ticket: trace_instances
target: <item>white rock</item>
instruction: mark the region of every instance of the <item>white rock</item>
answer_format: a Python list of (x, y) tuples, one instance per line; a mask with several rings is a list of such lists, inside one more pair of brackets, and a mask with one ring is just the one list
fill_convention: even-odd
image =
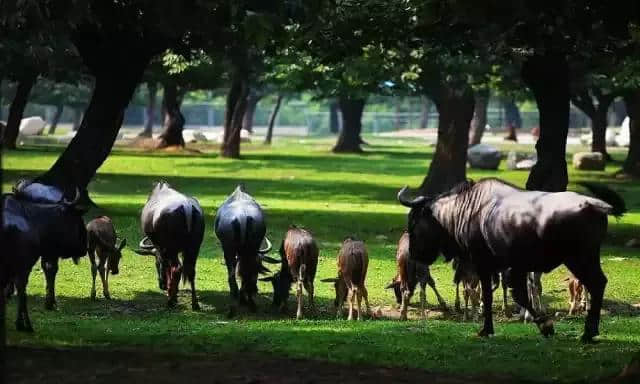
[(502, 154), (497, 148), (487, 144), (477, 144), (468, 149), (468, 161), (471, 168), (486, 169), (497, 169), (502, 158)]
[(34, 117), (22, 118), (19, 128), (20, 135), (25, 136), (33, 136), (40, 135), (43, 133), (46, 123), (39, 115)]
[(193, 137), (196, 141), (201, 142), (207, 142), (208, 140), (206, 136), (202, 132), (193, 130)]
[(623, 121), (621, 125), (620, 133), (617, 135), (615, 140), (618, 146), (629, 146), (630, 139), (629, 124), (629, 117), (627, 116)]
[(604, 170), (605, 166), (605, 162), (603, 157), (601, 153), (597, 152), (578, 152), (573, 155), (573, 168), (581, 170)]
[(521, 170), (529, 170), (533, 168), (537, 161), (537, 159), (534, 158), (530, 159), (525, 159), (516, 163), (516, 169)]
[(616, 139), (617, 135), (616, 131), (615, 131), (612, 129), (607, 129), (606, 133), (605, 140), (607, 146), (617, 146), (618, 144)]

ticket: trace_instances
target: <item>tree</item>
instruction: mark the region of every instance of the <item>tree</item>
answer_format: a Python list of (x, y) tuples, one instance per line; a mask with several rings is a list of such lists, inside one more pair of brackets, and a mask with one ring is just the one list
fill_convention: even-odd
[(145, 109), (145, 114), (146, 118), (143, 131), (137, 136), (141, 137), (152, 137), (156, 110), (156, 103), (158, 87), (158, 83), (155, 81), (147, 81), (147, 105)]
[[(65, 105), (74, 109), (82, 109), (88, 102), (91, 92), (91, 79), (86, 77), (76, 78), (76, 83), (60, 82), (46, 78), (38, 82), (32, 91), (30, 98), (32, 102), (40, 104), (52, 105), (56, 107), (56, 111), (50, 124), (48, 134), (54, 134)], [(66, 81), (72, 78), (67, 76)]]
[(470, 147), (480, 143), (487, 123), (487, 112), (489, 97), (489, 89), (487, 88), (475, 91), (475, 103), (472, 121), (471, 133), (469, 143)]
[(633, 176), (640, 177), (640, 90), (626, 92), (624, 95), (624, 99), (629, 118), (629, 126), (630, 142), (628, 154), (622, 168), (625, 173)]
[(284, 96), (280, 93), (278, 95), (272, 111), (269, 118), (268, 127), (267, 132), (265, 138), (265, 144), (269, 146), (272, 142), (272, 139), (274, 127), (276, 119), (278, 113)]
[(611, 161), (612, 159), (608, 153), (606, 147), (606, 135), (608, 112), (610, 106), (616, 96), (616, 94), (607, 90), (604, 90), (598, 87), (582, 91), (572, 96), (572, 100), (573, 104), (585, 113), (591, 119), (592, 138), (591, 151), (601, 153), (606, 161)]

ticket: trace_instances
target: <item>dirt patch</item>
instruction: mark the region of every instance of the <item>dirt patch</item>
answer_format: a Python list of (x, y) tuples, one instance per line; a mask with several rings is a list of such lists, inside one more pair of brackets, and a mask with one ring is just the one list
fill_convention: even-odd
[(20, 347), (11, 347), (7, 354), (8, 378), (11, 383), (136, 383), (226, 383), (261, 384), (282, 383), (302, 384), (310, 383), (355, 383), (368, 382), (469, 384), (480, 383), (506, 383), (515, 382), (513, 378), (494, 376), (473, 377), (469, 376), (436, 374), (414, 369), (392, 368), (365, 366), (349, 366), (312, 360), (275, 358), (255, 355), (228, 355), (218, 354), (196, 355), (180, 355), (138, 350), (45, 349)]

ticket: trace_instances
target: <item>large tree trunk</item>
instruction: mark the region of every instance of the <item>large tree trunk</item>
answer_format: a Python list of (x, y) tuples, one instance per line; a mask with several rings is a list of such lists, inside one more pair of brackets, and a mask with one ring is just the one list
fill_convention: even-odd
[(523, 64), (522, 75), (523, 80), (532, 91), (537, 103), (540, 119), (540, 135), (536, 144), (537, 162), (531, 171), (526, 186), (530, 190), (539, 190), (552, 192), (565, 191), (568, 183), (568, 178), (566, 158), (566, 148), (569, 120), (570, 97), (569, 86), (569, 71), (567, 61), (564, 55), (549, 54), (544, 56), (532, 56)]
[(19, 80), (14, 99), (11, 104), (3, 139), (3, 148), (15, 149), (21, 121), (23, 117), (24, 110), (27, 104), (29, 95), (37, 79), (37, 73), (33, 72), (24, 76)]
[(436, 150), (429, 168), (428, 173), (419, 189), (424, 195), (433, 195), (447, 190), (466, 179), (466, 167), (470, 125), (474, 110), (474, 94), (469, 86), (457, 88), (444, 84), (431, 91), (429, 96), (435, 104), (439, 114), (437, 143)]
[(250, 133), (253, 133), (254, 116), (256, 111), (257, 105), (261, 97), (257, 93), (255, 90), (250, 90), (249, 95), (248, 93), (246, 108), (243, 117), (242, 124), (242, 128)]
[(469, 145), (472, 146), (480, 143), (486, 127), (487, 121), (487, 111), (489, 96), (489, 89), (482, 89), (484, 90), (477, 91), (475, 97), (475, 103), (473, 117), (471, 123), (471, 132)]
[(628, 174), (633, 176), (640, 177), (640, 90), (636, 90), (624, 96), (626, 110), (630, 120), (629, 122), (630, 140), (628, 154), (623, 165), (623, 171)]
[(428, 128), (429, 122), (429, 115), (431, 111), (432, 103), (431, 99), (425, 98), (422, 103), (421, 105), (421, 109), (420, 128), (424, 129)]
[(221, 148), (221, 156), (229, 158), (240, 158), (240, 136), (242, 125), (243, 116), (244, 116), (247, 104), (247, 98), (249, 90), (248, 83), (245, 76), (240, 74), (235, 74), (232, 85), (227, 96), (227, 101), (226, 106), (223, 144)]
[(64, 108), (64, 106), (60, 104), (56, 106), (56, 110), (53, 117), (51, 124), (49, 128), (48, 134), (51, 135), (55, 134), (56, 129), (63, 112)]
[(269, 120), (268, 127), (265, 139), (265, 144), (269, 145), (272, 143), (272, 139), (274, 127), (277, 115), (279, 111), (283, 97), (282, 94), (278, 94), (276, 102), (270, 116)]
[(157, 148), (164, 148), (172, 146), (179, 146), (184, 147), (185, 143), (183, 137), (183, 130), (185, 122), (185, 119), (180, 110), (183, 91), (179, 90), (176, 84), (172, 82), (163, 83), (164, 92), (163, 103), (165, 108), (164, 125), (163, 131), (159, 137)]
[(353, 99), (346, 97), (340, 97), (339, 102), (339, 107), (342, 113), (342, 129), (340, 133), (336, 144), (333, 149), (333, 152), (338, 153), (361, 153), (362, 151), (360, 144), (362, 143), (361, 134), (361, 121), (366, 99)]
[(141, 137), (152, 137), (156, 108), (157, 91), (158, 87), (156, 82), (147, 82), (147, 98), (147, 105), (145, 109), (146, 119), (143, 131), (137, 136)]
[(608, 153), (606, 147), (606, 131), (608, 123), (607, 119), (609, 107), (615, 96), (611, 94), (603, 94), (600, 89), (594, 89), (593, 91), (598, 101), (597, 105), (594, 104), (592, 96), (586, 91), (578, 93), (572, 97), (572, 103), (589, 117), (591, 121), (592, 137), (591, 151), (601, 153), (606, 161), (611, 161), (612, 159)]
[(329, 107), (329, 127), (330, 133), (339, 133), (340, 129), (339, 122), (339, 118), (338, 114), (339, 108), (338, 102), (334, 100), (330, 102)]

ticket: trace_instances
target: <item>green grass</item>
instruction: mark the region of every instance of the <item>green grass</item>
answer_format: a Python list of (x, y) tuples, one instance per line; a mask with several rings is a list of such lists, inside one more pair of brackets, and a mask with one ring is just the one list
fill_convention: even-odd
[[(367, 282), (372, 307), (394, 305), (392, 293), (383, 289), (395, 273), (395, 245), (406, 222), (406, 209), (395, 202), (396, 191), (405, 184), (415, 186), (422, 182), (433, 148), (413, 140), (371, 140), (373, 145), (364, 156), (329, 154), (330, 140), (283, 140), (269, 149), (257, 144), (243, 146), (243, 161), (220, 159), (212, 147), (202, 154), (150, 154), (119, 148), (110, 156), (90, 186), (91, 195), (101, 208), (87, 217), (105, 214), (113, 217), (118, 233), (134, 245), (140, 240), (139, 215), (154, 180), (165, 179), (182, 192), (198, 197), (206, 212), (207, 231), (197, 267), (197, 283), (203, 311), (191, 312), (188, 292), (180, 292), (178, 310), (166, 310), (164, 295), (158, 290), (153, 260), (125, 250), (119, 276), (110, 278), (112, 301), (103, 300), (98, 282), (98, 302), (89, 300), (90, 272), (86, 257), (78, 266), (62, 261), (57, 281), (58, 311), (43, 311), (44, 279), (38, 264), (31, 276), (29, 306), (36, 333), (32, 335), (17, 334), (10, 325), (8, 336), (11, 345), (59, 346), (138, 347), (149, 349), (175, 349), (185, 352), (256, 352), (345, 362), (416, 367), (432, 371), (483, 374), (496, 373), (531, 379), (569, 381), (598, 378), (618, 372), (640, 345), (640, 319), (635, 304), (640, 303), (640, 259), (636, 250), (623, 247), (627, 240), (638, 235), (635, 228), (640, 219), (640, 184), (611, 178), (615, 165), (602, 172), (571, 172), (571, 182), (587, 179), (608, 182), (624, 195), (631, 212), (618, 222), (611, 220), (610, 233), (602, 252), (603, 267), (609, 278), (599, 344), (584, 346), (578, 341), (583, 325), (583, 317), (565, 318), (568, 298), (563, 267), (544, 277), (545, 301), (551, 312), (562, 311), (553, 339), (544, 340), (533, 326), (496, 317), (496, 337), (485, 340), (474, 337), (480, 323), (462, 322), (455, 316), (410, 321), (370, 320), (359, 323), (333, 320), (331, 286), (317, 281), (322, 278), (335, 276), (335, 258), (342, 239), (351, 233), (365, 240), (371, 257)], [(293, 321), (294, 299), (290, 300), (288, 317), (270, 313), (271, 285), (260, 283), (259, 314), (242, 313), (232, 320), (227, 319), (228, 286), (220, 248), (211, 228), (216, 207), (242, 181), (266, 210), (269, 236), (277, 246), (289, 224), (299, 224), (311, 229), (319, 242), (321, 252), (316, 287), (319, 309), (313, 320)], [(5, 191), (18, 177), (31, 177), (48, 168), (59, 154), (59, 149), (34, 148), (5, 153)], [(431, 269), (439, 288), (450, 306), (454, 300), (451, 266), (438, 261)], [(522, 186), (529, 173), (501, 170), (468, 173), (472, 177), (498, 176)], [(10, 321), (16, 316), (13, 302), (8, 313)], [(432, 305), (436, 300), (429, 290), (428, 299)], [(617, 152), (613, 154), (621, 160), (625, 153)], [(498, 291), (494, 303), (502, 301)]]

